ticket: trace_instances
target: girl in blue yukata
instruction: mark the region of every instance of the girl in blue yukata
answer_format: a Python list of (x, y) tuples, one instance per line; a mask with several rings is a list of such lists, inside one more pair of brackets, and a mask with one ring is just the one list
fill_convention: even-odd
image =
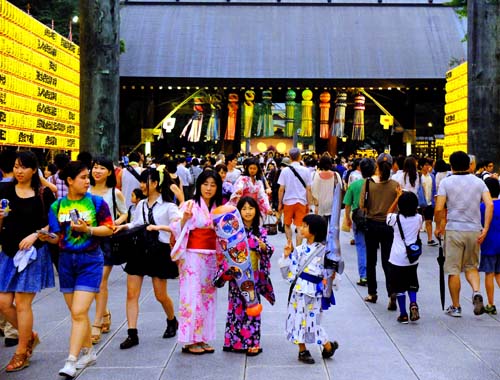
[(322, 358), (331, 358), (338, 347), (338, 343), (329, 341), (327, 334), (321, 324), (322, 314), (323, 280), (336, 277), (334, 271), (332, 276), (330, 271), (324, 267), (325, 253), (325, 246), (324, 242), (327, 236), (327, 225), (324, 219), (318, 215), (309, 214), (304, 217), (300, 232), (304, 238), (302, 245), (293, 249), (292, 242), (288, 241), (284, 249), (284, 257), (280, 259), (279, 265), (283, 276), (292, 283), (292, 287), (288, 305), (288, 313), (286, 323), (286, 334), (288, 340), (299, 346), (298, 360), (307, 364), (315, 364), (314, 360), (305, 344), (317, 344), (323, 346)]

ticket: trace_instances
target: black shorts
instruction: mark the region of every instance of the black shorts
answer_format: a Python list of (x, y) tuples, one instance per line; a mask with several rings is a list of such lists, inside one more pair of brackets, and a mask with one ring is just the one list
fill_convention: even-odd
[(397, 293), (403, 293), (407, 291), (413, 291), (417, 292), (419, 289), (419, 284), (417, 274), (417, 270), (418, 264), (414, 265), (406, 266), (399, 266), (389, 263), (389, 266), (392, 292)]
[(423, 210), (423, 216), (425, 221), (432, 221), (434, 216), (434, 207), (431, 205), (426, 207)]
[(171, 249), (169, 244), (162, 243), (158, 243), (158, 248), (153, 251), (143, 252), (135, 252), (134, 254), (130, 254), (124, 270), (127, 274), (131, 275), (156, 277), (162, 279), (173, 279), (178, 277), (179, 273), (177, 264), (173, 262), (170, 256)]

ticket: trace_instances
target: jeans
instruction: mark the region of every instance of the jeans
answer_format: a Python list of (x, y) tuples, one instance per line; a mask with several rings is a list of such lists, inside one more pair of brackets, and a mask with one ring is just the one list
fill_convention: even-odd
[(98, 293), (102, 277), (104, 262), (103, 254), (100, 248), (93, 251), (81, 252), (68, 252), (62, 251), (59, 260), (59, 269), (60, 291), (63, 293), (72, 293), (75, 291), (82, 291)]
[(366, 262), (366, 250), (365, 235), (364, 231), (357, 230), (356, 223), (352, 222), (352, 227), (357, 254), (358, 270), (359, 275), (360, 279), (367, 279)]
[(389, 260), (393, 239), (393, 228), (385, 223), (371, 220), (368, 220), (368, 230), (365, 234), (365, 238), (367, 259), (367, 268), (368, 294), (373, 295), (377, 295), (376, 265), (377, 263), (377, 252), (380, 245), (381, 250), (381, 259), (382, 267), (385, 275), (386, 285), (386, 290), (389, 297), (392, 293), (390, 279)]

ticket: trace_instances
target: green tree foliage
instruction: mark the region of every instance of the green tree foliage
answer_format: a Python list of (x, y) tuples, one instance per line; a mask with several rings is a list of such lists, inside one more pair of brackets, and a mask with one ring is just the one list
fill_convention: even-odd
[[(79, 0), (7, 0), (11, 3), (22, 10), (27, 11), (29, 8), (29, 13), (36, 19), (42, 23), (50, 27), (54, 24), (54, 28), (57, 32), (65, 37), (69, 37), (69, 27), (73, 17), (78, 15)], [(77, 45), (79, 41), (79, 25), (72, 23), (72, 39)]]
[(467, 16), (467, 0), (452, 0), (444, 4), (455, 8), (455, 12), (462, 18)]

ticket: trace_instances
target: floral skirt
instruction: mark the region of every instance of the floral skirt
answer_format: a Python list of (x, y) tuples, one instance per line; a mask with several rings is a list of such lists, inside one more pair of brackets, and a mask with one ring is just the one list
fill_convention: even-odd
[(4, 252), (0, 252), (0, 292), (17, 292), (36, 293), (45, 288), (55, 287), (54, 274), (50, 252), (46, 244), (37, 249), (37, 259), (30, 263), (21, 273), (17, 269), (14, 265), (12, 257), (7, 256)]

